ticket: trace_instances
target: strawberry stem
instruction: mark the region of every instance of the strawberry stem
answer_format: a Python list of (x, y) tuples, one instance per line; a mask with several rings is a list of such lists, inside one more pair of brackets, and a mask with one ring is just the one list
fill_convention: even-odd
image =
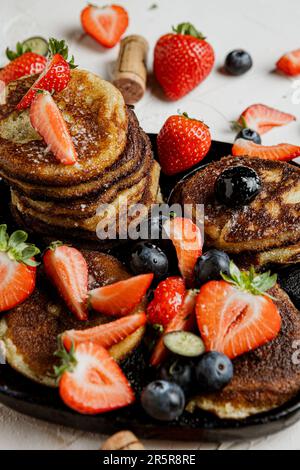
[(24, 53), (31, 52), (31, 50), (28, 46), (24, 46), (22, 43), (18, 42), (16, 46), (16, 51), (13, 51), (8, 48), (6, 50), (6, 54), (7, 58), (11, 61), (23, 55)]
[(271, 295), (266, 292), (276, 285), (277, 279), (277, 274), (271, 275), (271, 272), (269, 271), (262, 274), (257, 273), (252, 265), (249, 271), (242, 271), (237, 267), (233, 261), (230, 261), (230, 268), (229, 266), (230, 275), (229, 276), (223, 273), (221, 273), (222, 278), (227, 282), (244, 291), (249, 292), (254, 295), (265, 295), (273, 299)]
[(69, 352), (66, 350), (63, 344), (61, 337), (59, 334), (58, 339), (58, 350), (54, 352), (54, 355), (60, 359), (62, 363), (58, 366), (54, 366), (54, 374), (58, 381), (64, 373), (68, 371), (71, 372), (76, 368), (77, 362), (75, 355), (75, 349), (73, 341), (72, 343)]
[(73, 69), (77, 67), (78, 66), (74, 64), (74, 56), (72, 55), (71, 59), (68, 61), (69, 48), (65, 41), (66, 40), (58, 40), (54, 38), (50, 38), (49, 41), (49, 47), (50, 57), (51, 57), (56, 54), (60, 54), (69, 64), (71, 69)]
[(7, 225), (3, 223), (0, 227), (0, 251), (7, 253), (8, 257), (12, 260), (25, 264), (29, 266), (37, 266), (39, 263), (32, 258), (41, 252), (36, 246), (32, 244), (26, 243), (28, 237), (27, 233), (21, 230), (15, 231), (10, 237), (7, 233)]
[(190, 23), (188, 22), (184, 22), (177, 25), (176, 27), (172, 26), (172, 31), (175, 33), (185, 35), (189, 35), (201, 40), (203, 40), (207, 38)]

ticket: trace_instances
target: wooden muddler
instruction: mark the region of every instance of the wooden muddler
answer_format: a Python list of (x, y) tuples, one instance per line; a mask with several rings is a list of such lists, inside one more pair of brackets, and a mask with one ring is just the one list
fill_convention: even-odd
[(118, 59), (116, 63), (113, 80), (114, 85), (122, 92), (126, 104), (134, 104), (140, 100), (144, 94), (146, 88), (147, 74), (146, 62), (149, 45), (145, 38), (139, 35), (131, 35), (126, 37), (121, 41)]

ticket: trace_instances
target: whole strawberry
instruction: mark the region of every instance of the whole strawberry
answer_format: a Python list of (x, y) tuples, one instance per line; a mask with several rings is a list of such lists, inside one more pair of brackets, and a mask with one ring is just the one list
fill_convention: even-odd
[(165, 328), (178, 312), (182, 305), (186, 290), (184, 280), (178, 276), (170, 277), (160, 282), (155, 291), (153, 300), (149, 304), (147, 308), (147, 315), (149, 323), (156, 325), (160, 325)]
[(163, 172), (168, 175), (179, 173), (190, 168), (203, 159), (209, 151), (211, 144), (211, 136), (208, 126), (204, 123), (198, 120), (190, 118), (185, 112), (181, 115), (173, 115), (169, 117), (158, 134), (157, 141), (159, 159)]
[(7, 56), (10, 61), (4, 68), (0, 70), (0, 80), (7, 84), (24, 76), (29, 75), (40, 73), (45, 69), (47, 61), (45, 57), (39, 54), (30, 51), (30, 49), (24, 48), (21, 43), (17, 43), (16, 52), (14, 52), (8, 49), (6, 51)]
[(212, 69), (214, 62), (214, 50), (201, 33), (197, 31), (193, 25), (189, 23), (182, 23), (173, 29), (174, 33), (167, 34), (161, 37), (156, 44), (154, 52), (154, 72), (157, 79), (169, 99), (173, 100), (177, 100), (187, 94), (203, 81), (208, 75)]

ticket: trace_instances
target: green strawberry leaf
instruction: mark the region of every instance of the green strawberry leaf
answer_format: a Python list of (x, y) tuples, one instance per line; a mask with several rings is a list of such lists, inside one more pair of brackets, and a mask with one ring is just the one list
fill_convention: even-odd
[(0, 251), (6, 251), (7, 249), (9, 237), (7, 233), (7, 225), (5, 224), (1, 224), (0, 227)]
[(175, 33), (185, 35), (190, 35), (200, 40), (202, 40), (206, 39), (204, 35), (195, 28), (191, 23), (187, 22), (183, 23), (181, 23), (176, 26), (177, 27), (172, 26), (172, 31)]
[(74, 370), (77, 364), (77, 360), (75, 356), (75, 349), (73, 341), (69, 352), (66, 350), (63, 344), (61, 337), (59, 334), (58, 339), (58, 349), (55, 353), (54, 351), (54, 356), (58, 357), (62, 363), (58, 366), (54, 366), (54, 374), (58, 381), (64, 373), (68, 371), (71, 372)]
[(253, 266), (251, 267), (249, 271), (240, 271), (233, 261), (230, 261), (230, 268), (229, 266), (230, 275), (228, 275), (221, 273), (222, 278), (227, 282), (239, 289), (250, 293), (254, 295), (265, 295), (273, 299), (271, 295), (266, 292), (274, 287), (277, 281), (277, 275), (275, 274), (271, 275), (270, 271), (260, 274), (256, 272)]

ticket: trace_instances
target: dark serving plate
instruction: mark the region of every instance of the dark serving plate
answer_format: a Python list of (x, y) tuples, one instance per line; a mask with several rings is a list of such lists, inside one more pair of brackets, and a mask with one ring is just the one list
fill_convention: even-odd
[[(145, 414), (138, 403), (127, 408), (97, 416), (81, 415), (66, 407), (60, 399), (57, 389), (52, 389), (36, 384), (22, 376), (7, 365), (0, 365), (0, 401), (7, 406), (20, 412), (37, 418), (87, 431), (109, 434), (122, 429), (130, 429), (142, 438), (155, 438), (172, 440), (193, 441), (199, 440), (214, 441), (256, 438), (277, 432), (295, 423), (300, 417), (300, 394), (283, 406), (274, 410), (238, 421), (230, 420), (222, 420), (209, 413), (198, 410), (193, 414), (185, 412), (179, 420), (169, 423), (156, 422)], [(138, 394), (143, 386), (150, 379), (147, 371), (147, 351), (145, 346), (141, 346), (122, 364), (125, 372)], [(208, 156), (196, 169), (200, 168), (210, 162), (230, 153), (231, 145), (214, 141)], [(175, 185), (184, 175), (169, 178), (161, 176), (161, 185), (164, 195), (168, 197)], [(0, 183), (0, 215), (8, 205), (8, 189)], [(289, 268), (285, 268), (280, 276), (281, 280), (286, 276)], [(156, 135), (150, 135), (155, 151)], [(0, 224), (9, 217), (7, 211), (7, 217), (0, 216)]]

